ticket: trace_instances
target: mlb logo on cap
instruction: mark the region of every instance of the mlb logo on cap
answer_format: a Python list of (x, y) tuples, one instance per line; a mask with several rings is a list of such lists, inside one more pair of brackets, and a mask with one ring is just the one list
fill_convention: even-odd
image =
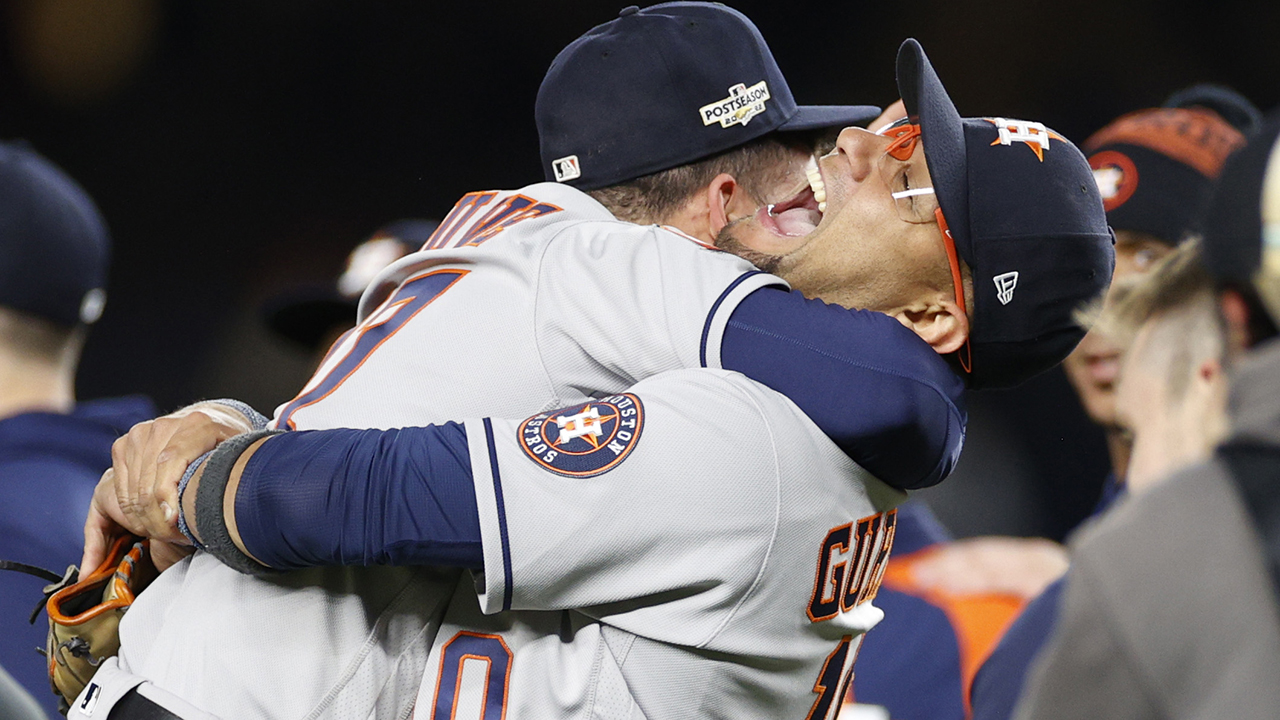
[(566, 182), (581, 177), (581, 170), (578, 157), (575, 155), (571, 155), (553, 161), (552, 166), (556, 182)]

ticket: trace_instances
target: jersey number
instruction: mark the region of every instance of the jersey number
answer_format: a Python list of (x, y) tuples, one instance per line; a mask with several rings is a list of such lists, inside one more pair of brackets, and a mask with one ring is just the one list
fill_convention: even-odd
[(358, 326), (341, 337), (335, 344), (321, 364), (315, 376), (303, 389), (302, 393), (289, 403), (281, 414), (277, 427), (295, 429), (292, 417), (298, 410), (318, 402), (333, 393), (361, 366), (375, 350), (388, 340), (410, 320), (469, 272), (464, 270), (436, 270), (408, 279), (373, 313)]
[(431, 720), (500, 720), (504, 717), (512, 662), (512, 653), (500, 636), (462, 631), (458, 633), (443, 646), (434, 704), (430, 716)]
[[(805, 720), (832, 720), (842, 704), (842, 699), (847, 693), (849, 684), (852, 679), (853, 662), (849, 658), (852, 636), (844, 636), (835, 649), (827, 658), (813, 689), (819, 695)], [(853, 659), (856, 660), (857, 651), (855, 650)]]

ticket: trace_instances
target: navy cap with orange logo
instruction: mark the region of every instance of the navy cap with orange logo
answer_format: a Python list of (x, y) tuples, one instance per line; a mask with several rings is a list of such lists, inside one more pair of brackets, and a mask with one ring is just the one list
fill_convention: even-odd
[(1083, 154), (1071, 143), (1040, 123), (1002, 118), (961, 118), (918, 42), (909, 38), (900, 48), (897, 61), (898, 86), (909, 115), (920, 124), (921, 139), (944, 224), (956, 251), (972, 271), (974, 307), (968, 348), (969, 386), (976, 388), (1011, 387), (1058, 363), (1075, 347), (1086, 331), (1075, 321), (1075, 311), (1101, 295), (1109, 285), (1114, 263), (1113, 237), (1107, 224), (1099, 191)]
[(1258, 112), (1248, 100), (1229, 89), (1211, 85), (1197, 85), (1174, 94), (1163, 107), (1145, 109), (1126, 114), (1099, 130), (1083, 143), (1100, 189), (1111, 226), (1116, 229), (1143, 232), (1167, 244), (1176, 245), (1198, 231), (1215, 182), (1228, 155), (1245, 144), (1246, 136), (1258, 122)]
[(553, 61), (539, 89), (535, 110), (545, 179), (563, 182), (584, 190), (601, 188), (694, 161), (733, 148), (774, 131), (794, 131), (864, 125), (880, 113), (874, 106), (798, 106), (759, 29), (744, 15), (717, 2), (669, 2), (640, 9), (634, 6), (623, 9), (617, 18), (592, 29), (565, 48)]

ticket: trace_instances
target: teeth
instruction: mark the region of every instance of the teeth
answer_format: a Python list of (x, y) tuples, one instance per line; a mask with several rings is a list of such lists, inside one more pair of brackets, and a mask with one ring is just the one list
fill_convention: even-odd
[(826, 206), (826, 195), (825, 186), (816, 162), (813, 158), (810, 158), (806, 167), (806, 173), (814, 198), (818, 205), (820, 212), (825, 212)]

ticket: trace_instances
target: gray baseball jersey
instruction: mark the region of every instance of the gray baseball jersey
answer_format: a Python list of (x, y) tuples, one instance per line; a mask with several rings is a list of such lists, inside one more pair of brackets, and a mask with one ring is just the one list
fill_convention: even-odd
[[(472, 417), (519, 417), (626, 390), (638, 380), (668, 370), (718, 364), (718, 338), (738, 301), (762, 285), (781, 282), (731, 255), (710, 250), (674, 231), (619, 223), (589, 197), (563, 185), (541, 184), (516, 192), (477, 193), (463, 197), (424, 251), (397, 261), (365, 295), (361, 325), (341, 340), (299, 396), (276, 411), (282, 428), (401, 427)], [(396, 568), (337, 568), (298, 572), (267, 580), (242, 576), (201, 554), (162, 575), (140, 598), (122, 624), (119, 668), (220, 717), (307, 718), (406, 717), (418, 693), (429, 651), (438, 655), (428, 674), (441, 672), (436, 632), (447, 611), (481, 616), (469, 573)], [(665, 645), (716, 666), (723, 651), (707, 633), (678, 642), (671, 634), (641, 635), (678, 618), (621, 613), (620, 624), (587, 622), (592, 614), (570, 614), (590, 634), (631, 633), (640, 657)], [(527, 717), (574, 717), (582, 708), (589, 677), (567, 671), (602, 646), (594, 641), (561, 649), (567, 672), (551, 674), (544, 690), (560, 704), (541, 708), (532, 695), (522, 711)], [(512, 623), (511, 638), (560, 636), (563, 621), (543, 614), (525, 624), (506, 613), (491, 617), (492, 624)], [(731, 458), (742, 443), (707, 419), (706, 437)], [(889, 507), (895, 492), (856, 511), (840, 507), (846, 524)], [(853, 647), (826, 637), (834, 665), (851, 663)], [(484, 609), (493, 612), (495, 571), (485, 572)], [(789, 650), (775, 662), (814, 674)], [(867, 607), (846, 634), (869, 625), (876, 612)], [(614, 608), (642, 598), (620, 586)], [(793, 692), (795, 677), (759, 680)], [(618, 576), (601, 555), (595, 558), (603, 577)], [(675, 585), (660, 592), (658, 599), (689, 593)], [(829, 687), (844, 671), (832, 670), (820, 679)], [(449, 615), (447, 642), (462, 627)], [(632, 617), (652, 618), (628, 631)], [(833, 579), (847, 563), (830, 563)], [(487, 518), (486, 551), (495, 525)], [(706, 533), (734, 531), (708, 524)], [(593, 590), (580, 596), (600, 605)], [(478, 481), (478, 494), (493, 488)], [(611, 559), (629, 563), (628, 553)]]
[(602, 718), (835, 718), (862, 637), (883, 615), (872, 603), (895, 530), (893, 507), (905, 497), (855, 466), (790, 400), (734, 372), (682, 369), (643, 381), (628, 391), (516, 422), (496, 420), (466, 424), (486, 555), (475, 587), (460, 587), (447, 609), (428, 663), (415, 717)]

